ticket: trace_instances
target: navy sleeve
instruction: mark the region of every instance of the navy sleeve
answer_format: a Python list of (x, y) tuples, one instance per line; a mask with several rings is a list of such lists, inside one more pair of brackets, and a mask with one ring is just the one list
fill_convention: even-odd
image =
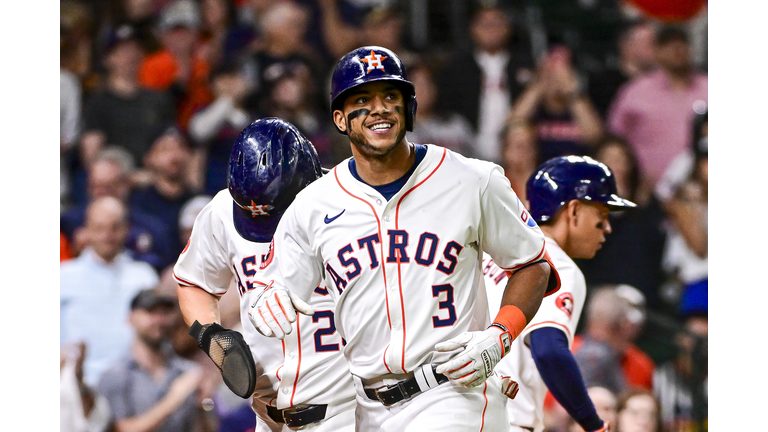
[(568, 347), (568, 341), (564, 332), (556, 328), (550, 327), (545, 327), (533, 331), (530, 335), (530, 347), (533, 358), (542, 379), (552, 394), (568, 413), (575, 420), (587, 431), (593, 431), (602, 427), (603, 422), (599, 417), (593, 404), (587, 393), (587, 389), (577, 364)]

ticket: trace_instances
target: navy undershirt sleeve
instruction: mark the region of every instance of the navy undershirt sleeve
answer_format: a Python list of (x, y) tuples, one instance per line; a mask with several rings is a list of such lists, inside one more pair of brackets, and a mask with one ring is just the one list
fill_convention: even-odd
[(575, 420), (587, 431), (593, 431), (602, 427), (603, 422), (599, 417), (591, 400), (588, 395), (586, 387), (578, 366), (568, 347), (568, 341), (564, 332), (556, 328), (550, 327), (545, 327), (533, 331), (530, 335), (530, 347), (533, 358), (542, 379), (552, 394), (568, 413)]

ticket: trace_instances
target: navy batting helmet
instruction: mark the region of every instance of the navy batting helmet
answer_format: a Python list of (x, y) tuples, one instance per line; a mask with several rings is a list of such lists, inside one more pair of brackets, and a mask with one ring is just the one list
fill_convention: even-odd
[(407, 131), (412, 131), (417, 106), (414, 85), (407, 78), (405, 67), (396, 54), (390, 50), (379, 46), (364, 46), (351, 51), (340, 59), (332, 75), (331, 90), (331, 112), (342, 109), (346, 94), (349, 90), (366, 83), (378, 81), (391, 81), (397, 84), (405, 101), (405, 123)]
[(614, 174), (606, 165), (588, 156), (564, 156), (551, 159), (539, 166), (534, 174), (528, 179), (526, 191), (532, 217), (537, 222), (546, 222), (552, 219), (560, 208), (573, 199), (604, 203), (612, 210), (619, 210), (636, 207), (635, 203), (618, 196)]
[(245, 239), (256, 242), (270, 242), (283, 213), (302, 189), (322, 175), (321, 168), (316, 150), (308, 139), (293, 124), (278, 118), (265, 118), (253, 122), (242, 131), (235, 142), (230, 157), (228, 177), (228, 188), (233, 200), (233, 219), (236, 230)]

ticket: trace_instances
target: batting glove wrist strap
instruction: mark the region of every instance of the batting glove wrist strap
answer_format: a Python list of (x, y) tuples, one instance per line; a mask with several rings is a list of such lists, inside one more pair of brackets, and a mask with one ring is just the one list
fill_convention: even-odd
[(438, 366), (435, 372), (443, 374), (462, 385), (470, 387), (482, 384), (493, 372), (494, 367), (509, 350), (511, 342), (510, 334), (492, 325), (490, 328), (484, 331), (466, 332), (454, 338), (436, 345), (435, 350), (439, 352), (448, 352), (463, 348), (465, 348), (448, 361)]
[(223, 379), (232, 392), (244, 399), (250, 397), (254, 390), (256, 382), (256, 372), (255, 363), (250, 348), (239, 332), (227, 329), (216, 323), (202, 325), (196, 320), (190, 328), (189, 333), (196, 340), (198, 345), (211, 359), (220, 371)]

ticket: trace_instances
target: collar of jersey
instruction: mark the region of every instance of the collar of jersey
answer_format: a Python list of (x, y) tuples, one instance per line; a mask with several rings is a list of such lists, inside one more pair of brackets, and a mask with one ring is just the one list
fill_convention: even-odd
[(420, 144), (414, 144), (415, 154), (415, 159), (413, 164), (409, 170), (400, 178), (390, 183), (382, 185), (376, 186), (371, 185), (362, 180), (356, 169), (356, 164), (354, 158), (351, 158), (348, 162), (348, 167), (352, 176), (359, 181), (373, 188), (378, 192), (388, 201), (402, 189), (425, 157), (427, 153), (427, 146)]

